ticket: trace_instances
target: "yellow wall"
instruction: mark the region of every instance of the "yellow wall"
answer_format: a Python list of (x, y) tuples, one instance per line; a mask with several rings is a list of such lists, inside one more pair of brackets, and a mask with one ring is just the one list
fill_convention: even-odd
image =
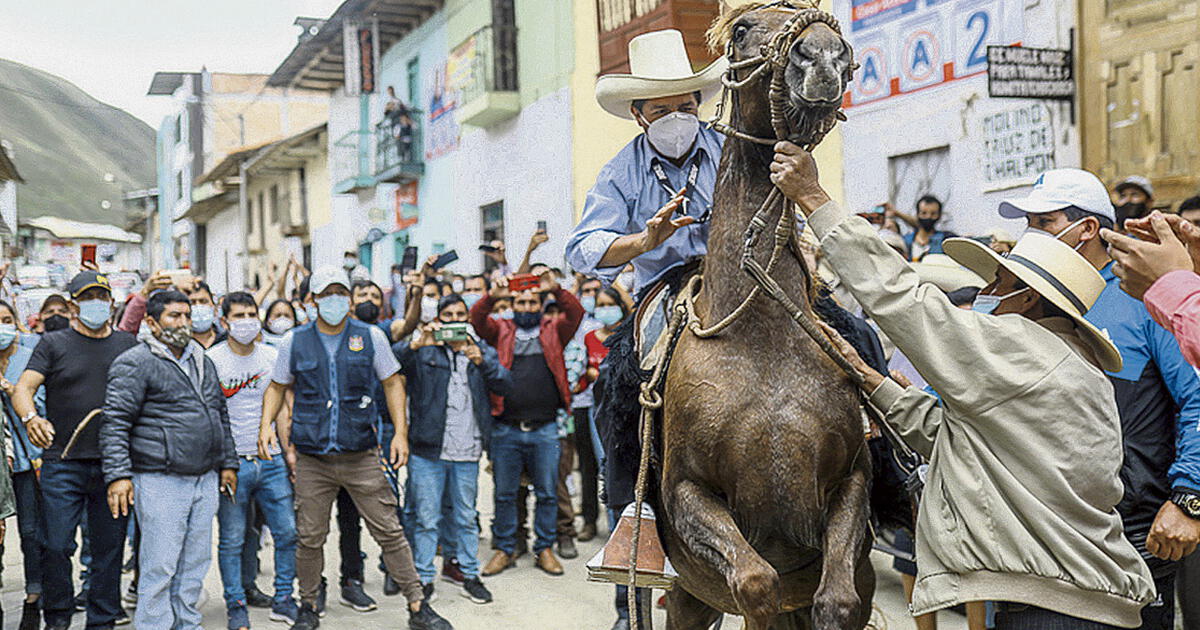
[[(626, 144), (642, 131), (634, 121), (616, 118), (599, 108), (594, 96), (594, 88), (599, 66), (598, 28), (597, 3), (590, 0), (576, 0), (574, 4), (575, 58), (574, 70), (570, 82), (573, 118), (572, 168), (574, 217), (577, 221), (581, 214), (587, 191), (592, 187), (601, 168)], [(830, 196), (840, 204), (843, 200), (842, 138), (840, 128), (834, 129), (814, 152), (821, 174), (821, 181)], [(713, 103), (709, 103), (702, 111), (701, 118), (705, 120), (712, 115)]]

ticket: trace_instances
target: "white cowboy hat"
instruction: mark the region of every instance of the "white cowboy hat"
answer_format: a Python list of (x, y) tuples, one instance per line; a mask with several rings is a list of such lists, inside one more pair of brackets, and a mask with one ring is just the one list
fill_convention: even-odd
[(998, 268), (1002, 266), (1073, 319), (1082, 337), (1093, 350), (1102, 368), (1111, 372), (1119, 372), (1123, 364), (1120, 353), (1108, 336), (1086, 320), (1084, 316), (1107, 286), (1094, 266), (1069, 246), (1053, 237), (1035, 233), (1026, 233), (1007, 256), (1002, 256), (987, 246), (973, 239), (961, 238), (948, 239), (942, 244), (946, 254), (990, 283), (994, 280)]
[(631, 72), (627, 74), (611, 74), (600, 77), (596, 85), (596, 100), (607, 113), (626, 119), (633, 119), (630, 109), (631, 101), (668, 97), (700, 91), (702, 103), (718, 93), (722, 86), (721, 77), (728, 67), (728, 60), (723, 56), (699, 72), (694, 72), (680, 30), (668, 29), (642, 34), (632, 39), (627, 46)]
[(923, 283), (933, 284), (945, 292), (950, 292), (967, 287), (982, 288), (988, 284), (975, 273), (965, 268), (948, 255), (942, 254), (926, 254), (920, 262), (910, 263)]

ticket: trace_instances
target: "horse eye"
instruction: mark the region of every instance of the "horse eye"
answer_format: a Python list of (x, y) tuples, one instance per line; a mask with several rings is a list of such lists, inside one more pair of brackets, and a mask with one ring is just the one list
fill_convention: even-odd
[(750, 29), (747, 26), (739, 24), (740, 25), (735, 26), (733, 33), (733, 40), (735, 43), (740, 45), (744, 40)]

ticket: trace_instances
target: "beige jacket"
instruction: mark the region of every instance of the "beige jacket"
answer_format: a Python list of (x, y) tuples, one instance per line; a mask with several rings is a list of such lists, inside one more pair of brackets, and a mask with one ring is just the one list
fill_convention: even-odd
[(1155, 597), (1152, 575), (1124, 534), (1116, 506), (1121, 497), (1122, 436), (1112, 388), (1068, 318), (1050, 318), (1035, 322), (1018, 315), (986, 315), (955, 308), (934, 285), (919, 285), (918, 275), (859, 218), (851, 217), (832, 201), (813, 213), (810, 222), (830, 263), (860, 304), (942, 397), (942, 401), (887, 379), (870, 397), (913, 448), (930, 459), (929, 473), (918, 516), (916, 550), (919, 571), (913, 599), (914, 614), (922, 614), (969, 601), (1006, 601), (1028, 604), (1111, 625), (1140, 626), (1139, 611)]

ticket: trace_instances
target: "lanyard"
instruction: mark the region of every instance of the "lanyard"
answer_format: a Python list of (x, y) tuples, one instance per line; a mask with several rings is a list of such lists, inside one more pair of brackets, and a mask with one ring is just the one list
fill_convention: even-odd
[[(699, 149), (691, 162), (681, 206), (677, 213), (685, 216), (689, 216), (689, 204), (697, 183), (701, 160), (706, 154), (703, 149)], [(662, 163), (657, 157), (651, 160), (651, 169), (660, 186), (666, 191), (671, 199), (679, 192), (672, 188), (663, 168)], [(696, 218), (696, 223), (704, 223), (708, 221), (711, 213), (711, 207), (700, 216)]]

